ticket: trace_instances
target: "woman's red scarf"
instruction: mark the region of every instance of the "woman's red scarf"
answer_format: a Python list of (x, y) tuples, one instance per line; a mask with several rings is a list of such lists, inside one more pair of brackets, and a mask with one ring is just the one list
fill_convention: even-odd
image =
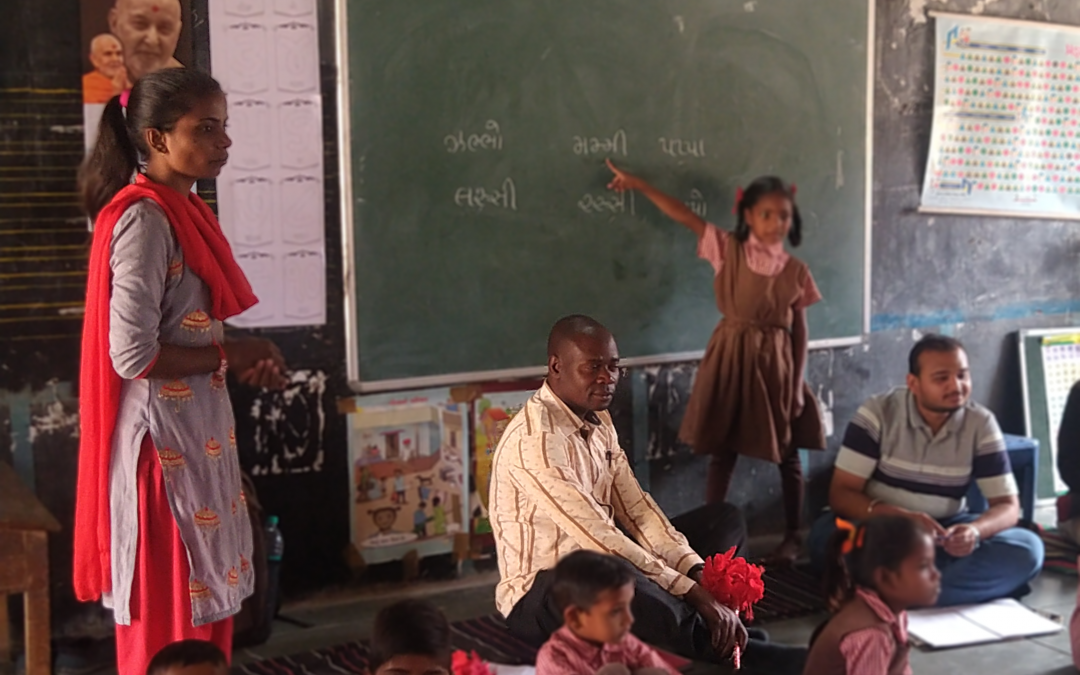
[(80, 442), (74, 535), (74, 583), (77, 599), (92, 602), (111, 589), (111, 539), (109, 486), (112, 440), (120, 400), (121, 379), (113, 368), (109, 351), (109, 334), (111, 279), (110, 254), (114, 227), (124, 212), (137, 201), (150, 198), (163, 209), (177, 237), (187, 267), (208, 285), (212, 301), (211, 316), (224, 321), (257, 303), (249, 283), (236, 261), (213, 212), (199, 197), (193, 194), (187, 196), (139, 175), (135, 183), (122, 189), (97, 216), (89, 264), (85, 315), (82, 342), (80, 382)]

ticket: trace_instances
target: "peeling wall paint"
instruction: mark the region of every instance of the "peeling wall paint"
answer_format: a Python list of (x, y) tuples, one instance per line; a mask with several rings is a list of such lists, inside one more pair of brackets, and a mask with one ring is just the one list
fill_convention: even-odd
[(321, 371), (300, 370), (292, 373), (288, 386), (281, 392), (266, 391), (259, 394), (251, 404), (249, 415), (253, 428), (253, 450), (245, 460), (245, 467), (255, 476), (311, 473), (323, 471), (325, 452), (326, 411), (324, 407), (324, 399), (327, 389), (327, 374)]

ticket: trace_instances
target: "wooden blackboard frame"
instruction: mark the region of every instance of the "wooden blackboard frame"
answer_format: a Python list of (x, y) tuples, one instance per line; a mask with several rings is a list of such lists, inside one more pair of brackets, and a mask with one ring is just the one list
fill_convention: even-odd
[[(347, 384), (358, 394), (434, 387), (468, 383), (506, 381), (543, 377), (546, 373), (546, 365), (376, 380), (365, 380), (360, 370), (359, 335), (357, 303), (361, 291), (356, 286), (355, 231), (352, 180), (353, 175), (348, 37), (348, 0), (334, 0), (335, 46), (337, 78), (335, 90), (338, 123), (337, 136), (339, 151), (340, 208), (341, 213)], [(865, 161), (863, 242), (863, 300), (861, 330), (860, 335), (811, 340), (809, 346), (813, 350), (843, 348), (862, 344), (871, 328), (874, 125), (874, 89), (876, 57), (876, 0), (865, 0), (867, 5), (867, 32)], [(627, 368), (701, 360), (705, 350), (690, 351), (626, 358), (621, 361)]]

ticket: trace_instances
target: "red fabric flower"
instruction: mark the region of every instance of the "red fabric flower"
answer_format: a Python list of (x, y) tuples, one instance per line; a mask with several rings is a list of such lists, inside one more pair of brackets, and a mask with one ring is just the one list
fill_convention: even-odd
[(725, 553), (715, 555), (706, 560), (702, 576), (702, 586), (720, 603), (739, 613), (744, 613), (748, 621), (753, 619), (752, 605), (763, 598), (765, 587), (762, 577), (765, 568), (749, 563), (743, 558), (735, 557), (735, 546)]
[(456, 650), (452, 656), (452, 671), (453, 675), (492, 675), (492, 674), (486, 663), (481, 659), (475, 651), (467, 653), (461, 650)]

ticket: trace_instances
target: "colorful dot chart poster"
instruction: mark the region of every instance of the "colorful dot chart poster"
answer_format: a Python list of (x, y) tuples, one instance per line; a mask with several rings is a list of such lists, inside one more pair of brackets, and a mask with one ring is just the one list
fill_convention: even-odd
[(936, 20), (936, 52), (933, 126), (920, 211), (1033, 218), (1080, 219), (1080, 27), (941, 13), (931, 13)]

